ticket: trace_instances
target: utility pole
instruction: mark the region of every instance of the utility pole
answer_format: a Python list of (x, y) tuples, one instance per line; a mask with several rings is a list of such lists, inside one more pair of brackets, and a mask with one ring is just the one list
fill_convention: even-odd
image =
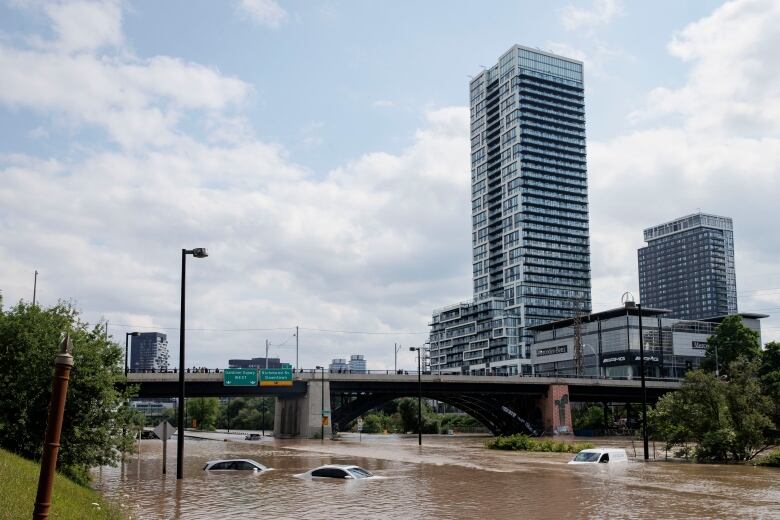
[(637, 304), (639, 319), (639, 329), (640, 351), (640, 371), (641, 379), (642, 401), (642, 422), (643, 436), (644, 460), (649, 460), (648, 443), (647, 418), (647, 398), (645, 377), (645, 356), (642, 317), (642, 309), (641, 304)]
[(398, 370), (397, 367), (397, 355), (400, 350), (403, 346), (396, 344), (398, 343), (394, 343), (394, 370), (397, 375)]
[(266, 339), (265, 346), (265, 368), (268, 369), (268, 364), (269, 364), (268, 360), (269, 352), (269, 341), (270, 340)]
[(32, 301), (34, 307), (36, 304), (37, 283), (38, 272), (36, 269), (34, 272), (34, 283), (33, 302)]
[(574, 349), (575, 373), (578, 376), (582, 376), (584, 371), (584, 360), (582, 340), (582, 331), (581, 300), (577, 299), (573, 300), (574, 310), (573, 326), (574, 332)]
[(296, 324), (296, 330), (295, 334), (296, 342), (296, 362), (295, 366), (296, 370), (300, 370), (299, 361), (299, 328)]

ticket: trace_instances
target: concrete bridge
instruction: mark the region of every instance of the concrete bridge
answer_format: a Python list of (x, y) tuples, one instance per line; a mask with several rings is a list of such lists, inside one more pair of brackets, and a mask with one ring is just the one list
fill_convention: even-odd
[[(224, 387), (222, 372), (188, 373), (185, 377), (187, 397), (263, 396), (276, 398), (274, 434), (279, 437), (311, 437), (320, 433), (324, 409), (329, 420), (324, 433), (330, 435), (332, 424), (342, 431), (352, 421), (372, 409), (399, 397), (416, 397), (419, 391), (424, 398), (434, 399), (459, 408), (479, 421), (495, 434), (527, 433), (532, 435), (569, 433), (573, 432), (570, 402), (639, 403), (642, 399), (640, 382), (636, 380), (512, 376), (422, 375), (420, 385), (416, 373), (403, 374), (383, 373), (352, 374), (305, 371), (294, 374), (293, 386), (251, 387)], [(139, 398), (172, 397), (178, 396), (178, 373), (130, 373), (127, 378), (130, 384), (139, 385)], [(646, 384), (648, 401), (653, 404), (662, 394), (680, 387), (679, 381), (648, 380)]]

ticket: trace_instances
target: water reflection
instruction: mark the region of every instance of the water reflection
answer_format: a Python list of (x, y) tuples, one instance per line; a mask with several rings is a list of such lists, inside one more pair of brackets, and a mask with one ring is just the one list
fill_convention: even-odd
[[(348, 519), (467, 518), (721, 518), (727, 515), (738, 518), (780, 518), (780, 470), (742, 466), (704, 466), (668, 463), (580, 466), (568, 466), (569, 454), (530, 454), (490, 451), (481, 447), (484, 439), (465, 437), (426, 437), (422, 448), (417, 447), (415, 438), (364, 435), (361, 442), (350, 437), (339, 442), (283, 441), (257, 443), (188, 439), (185, 445), (185, 479), (177, 483), (174, 471), (162, 476), (162, 450), (160, 441), (142, 441), (142, 453), (118, 468), (103, 468), (95, 477), (104, 494), (130, 511), (133, 519), (262, 517), (285, 519), (337, 517)], [(356, 464), (387, 478), (376, 480), (309, 480), (292, 477), (316, 466), (328, 464)], [(202, 471), (206, 461), (219, 458), (251, 458), (275, 470), (268, 473)], [(168, 450), (168, 468), (175, 468), (175, 450)]]

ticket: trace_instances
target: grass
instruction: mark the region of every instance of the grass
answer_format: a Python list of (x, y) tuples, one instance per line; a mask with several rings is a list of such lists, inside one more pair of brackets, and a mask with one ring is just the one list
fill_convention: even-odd
[[(0, 449), (0, 520), (23, 519), (32, 518), (40, 468), (39, 464)], [(119, 520), (124, 518), (116, 509), (112, 507), (94, 490), (79, 485), (58, 474), (55, 479), (49, 518), (59, 520), (78, 520), (87, 518), (98, 520)]]
[(541, 440), (525, 435), (517, 434), (508, 436), (499, 436), (489, 440), (485, 444), (486, 448), (502, 450), (540, 452), (576, 453), (584, 449), (594, 448), (594, 445), (590, 443), (577, 442), (573, 443), (562, 441), (554, 441), (550, 439)]

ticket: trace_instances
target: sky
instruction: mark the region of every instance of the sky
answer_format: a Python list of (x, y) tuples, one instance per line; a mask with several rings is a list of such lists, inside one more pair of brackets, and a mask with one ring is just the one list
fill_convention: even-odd
[(300, 366), (310, 367), (353, 354), (365, 354), (370, 369), (392, 369), (397, 343), (399, 369), (416, 364), (408, 348), (425, 342), (432, 310), (471, 298), (468, 79), (516, 43), (583, 60), (585, 69), (593, 306), (596, 311), (617, 307), (625, 290), (639, 297), (636, 254), (644, 228), (701, 210), (734, 218), (739, 311), (770, 314), (763, 322), (763, 341), (780, 340), (780, 233), (775, 226), (780, 173), (780, 3), (770, 0), (625, 2), (621, 0), (453, 2), (377, 2), (256, 0), (155, 2), (10, 0), (0, 4), (0, 283), (5, 307), (32, 299), (34, 270), (38, 270), (38, 303), (73, 302), (88, 322), (108, 321), (110, 334), (121, 344), (127, 331), (167, 332), (172, 363), (177, 363), (181, 248), (207, 247), (210, 256), (187, 263), (187, 366), (225, 367), (229, 358), (264, 356), (266, 339), (272, 356), (295, 364), (294, 326), (300, 326)]

